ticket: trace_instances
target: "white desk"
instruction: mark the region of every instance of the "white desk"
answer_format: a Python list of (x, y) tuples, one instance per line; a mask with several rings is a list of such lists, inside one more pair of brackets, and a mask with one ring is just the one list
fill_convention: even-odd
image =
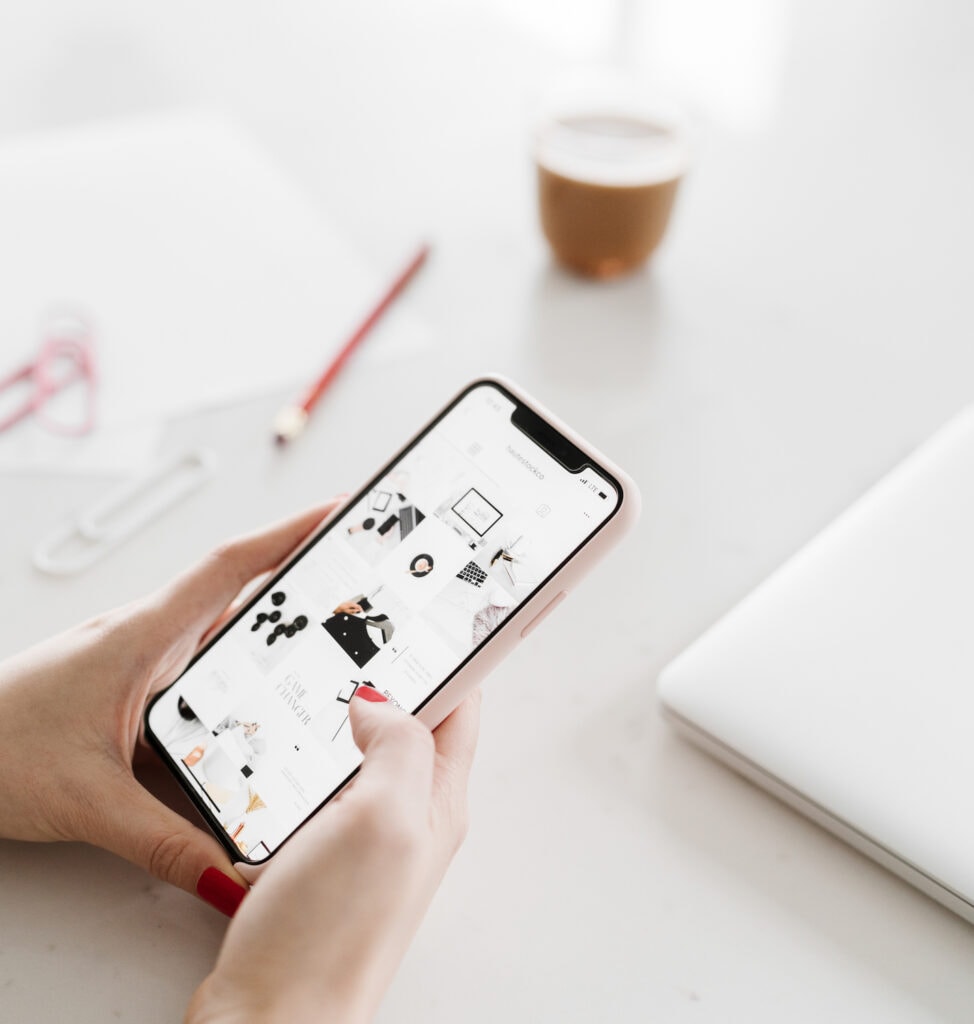
[[(7, 653), (106, 606), (146, 590), (223, 538), (358, 483), (436, 401), (485, 368), (515, 377), (631, 471), (644, 489), (644, 525), (489, 682), (472, 797), (472, 830), (379, 1015), (380, 1022), (621, 1021), (969, 1021), (974, 1015), (974, 930), (670, 735), (656, 713), (653, 682), (664, 662), (970, 397), (974, 368), (970, 270), (974, 19), (967, 3), (703, 4), (467, 4), (274, 5), (176, 2), (143, 11), (113, 0), (77, 5), (49, 0), (0, 14), (0, 134), (204, 100), (232, 109), (376, 259), (404, 251), (421, 234), (436, 240), (436, 255), (406, 301), (433, 326), (436, 344), (408, 389), (402, 367), (349, 366), (299, 446), (282, 456), (267, 444), (267, 425), (282, 395), (172, 424), (167, 444), (203, 439), (220, 454), (219, 478), (115, 555), (74, 581), (40, 577), (26, 555), (41, 533), (105, 489), (104, 481), (5, 477), (0, 482), (0, 653)], [(218, 914), (99, 851), (0, 844), (0, 1018), (8, 1022), (172, 1022), (211, 963), (224, 926)], [(651, 273), (606, 286), (588, 285), (550, 268), (535, 226), (527, 138), (531, 95), (570, 56), (666, 54), (659, 73), (695, 97), (703, 117), (696, 168), (680, 197), (672, 232)], [(363, 422), (359, 410), (376, 395), (388, 416)], [(334, 443), (349, 421), (360, 425), (355, 447)], [(628, 28), (614, 43), (613, 18)]]

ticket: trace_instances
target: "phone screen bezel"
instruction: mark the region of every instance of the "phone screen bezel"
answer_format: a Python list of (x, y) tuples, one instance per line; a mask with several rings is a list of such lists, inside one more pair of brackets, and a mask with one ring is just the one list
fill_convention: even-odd
[[(459, 404), (472, 392), (482, 387), (492, 387), (515, 406), (510, 416), (514, 425), (559, 463), (569, 473), (578, 474), (588, 467), (598, 473), (614, 488), (617, 500), (611, 512), (539, 582), (495, 629), (457, 664), (411, 713), (417, 714), (454, 679), (461, 670), (501, 633), (551, 580), (618, 515), (626, 500), (626, 491), (616, 476), (570, 438), (536, 407), (508, 389), (503, 382), (487, 377), (472, 381), (446, 405), (392, 458), (383, 465), (346, 503), (346, 508), (352, 508), (384, 478)], [(266, 864), (292, 837), (351, 781), (358, 772), (358, 766), (330, 792), (264, 859), (254, 860), (243, 854), (185, 776), (151, 726), (150, 717), (154, 706), (183, 676), (202, 657), (243, 617), (295, 567), (300, 561), (342, 519), (340, 513), (331, 516), (291, 559), (275, 572), (191, 659), (175, 679), (151, 699), (144, 713), (144, 735), (180, 784), (232, 861), (257, 866)]]

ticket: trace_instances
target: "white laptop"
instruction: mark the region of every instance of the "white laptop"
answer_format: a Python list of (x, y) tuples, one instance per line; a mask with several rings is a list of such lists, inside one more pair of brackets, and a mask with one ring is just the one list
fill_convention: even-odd
[(973, 406), (954, 419), (677, 658), (662, 673), (658, 686), (665, 715), (689, 738), (965, 918), (974, 922), (974, 410)]

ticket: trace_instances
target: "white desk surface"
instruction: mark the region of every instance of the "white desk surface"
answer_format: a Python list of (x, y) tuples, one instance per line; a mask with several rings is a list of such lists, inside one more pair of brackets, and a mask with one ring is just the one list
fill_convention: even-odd
[[(375, 261), (389, 266), (422, 234), (435, 240), (435, 256), (406, 301), (433, 328), (434, 345), (420, 366), (350, 364), (299, 446), (282, 456), (267, 444), (267, 427), (280, 395), (172, 424), (166, 444), (204, 441), (220, 453), (219, 478), (115, 555), (75, 580), (44, 578), (31, 569), (27, 553), (40, 534), (104, 490), (104, 480), (16, 477), (0, 479), (0, 653), (8, 653), (102, 608), (148, 589), (228, 535), (355, 485), (450, 389), (487, 368), (510, 373), (621, 463), (641, 482), (647, 512), (639, 530), (489, 682), (472, 795), (472, 831), (380, 1011), (379, 1021), (885, 1021), (967, 1021), (974, 1017), (974, 930), (671, 735), (657, 714), (653, 681), (665, 662), (970, 397), (974, 375), (970, 240), (974, 235), (972, 115), (974, 16), (968, 3), (827, 2), (503, 3), (326, 4), (172, 3), (143, 9), (114, 0), (38, 0), (0, 12), (0, 134), (203, 101), (227, 107), (301, 180)], [(224, 925), (217, 913), (97, 850), (0, 844), (0, 1020), (173, 1022), (212, 961)], [(587, 284), (551, 268), (537, 230), (527, 142), (532, 98), (551, 75), (575, 59), (608, 57), (636, 60), (691, 100), (701, 118), (695, 169), (680, 196), (671, 234), (650, 271), (607, 286)]]

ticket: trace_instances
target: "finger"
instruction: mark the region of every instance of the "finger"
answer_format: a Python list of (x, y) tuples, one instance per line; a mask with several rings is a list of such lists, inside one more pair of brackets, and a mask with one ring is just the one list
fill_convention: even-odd
[(426, 726), (410, 715), (388, 702), (374, 703), (354, 696), (348, 708), (353, 739), (365, 758), (352, 791), (379, 790), (385, 793), (393, 806), (397, 806), (408, 814), (415, 813), (428, 807), (432, 787), (435, 751), (432, 734)]
[(256, 577), (243, 587), (235, 598), (210, 625), (206, 632), (199, 640), (199, 647), (204, 646), (234, 617), (253, 595), (260, 590), (271, 576), (272, 572), (265, 572)]
[(202, 636), (250, 580), (277, 567), (324, 519), (338, 507), (339, 501), (335, 500), (263, 530), (234, 540), (222, 546), (173, 581), (159, 592), (154, 603), (173, 627), (181, 633), (192, 630)]
[(433, 800), (437, 820), (452, 836), (454, 849), (459, 846), (466, 834), (468, 825), (468, 810), (467, 791), (470, 773), (478, 739), (481, 703), (481, 692), (478, 688), (463, 701), (433, 732), (437, 752), (433, 786)]
[(465, 787), (472, 765), (478, 740), (482, 697), (481, 691), (477, 687), (433, 732), (436, 750), (437, 771), (447, 768)]
[(105, 793), (102, 818), (91, 831), (90, 840), (137, 865), (161, 880), (194, 894), (203, 875), (209, 868), (216, 868), (236, 884), (246, 887), (246, 883), (236, 871), (226, 853), (217, 841), (156, 799), (133, 778), (127, 777), (119, 781), (114, 792)]

